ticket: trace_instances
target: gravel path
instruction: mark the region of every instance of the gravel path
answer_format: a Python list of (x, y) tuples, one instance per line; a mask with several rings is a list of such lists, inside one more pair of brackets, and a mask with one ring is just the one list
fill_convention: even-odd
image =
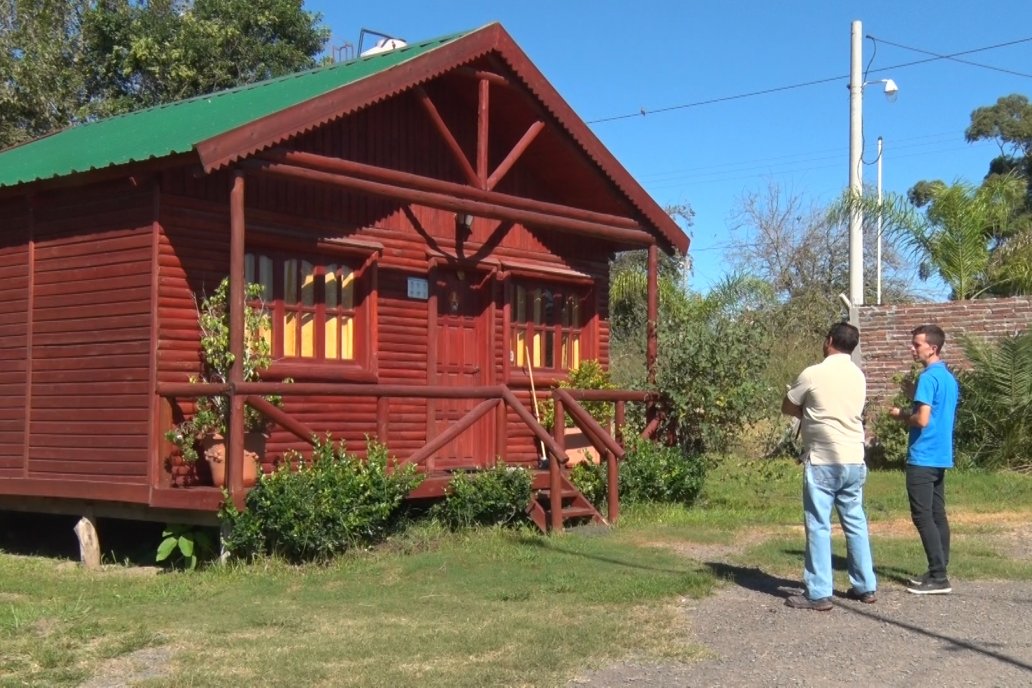
[(705, 657), (692, 664), (618, 663), (575, 678), (567, 685), (571, 688), (629, 686), (672, 687), (865, 686), (904, 686), (911, 688), (954, 686), (995, 687), (1032, 686), (1032, 584), (1019, 582), (953, 580), (954, 591), (951, 595), (919, 596), (908, 594), (900, 582), (882, 579), (878, 602), (870, 606), (836, 596), (836, 607), (828, 613), (784, 607), (784, 598), (800, 591), (799, 582), (772, 577), (758, 570), (711, 562), (714, 572), (728, 581), (718, 593), (702, 600), (686, 600), (684, 618), (692, 642), (706, 649)]

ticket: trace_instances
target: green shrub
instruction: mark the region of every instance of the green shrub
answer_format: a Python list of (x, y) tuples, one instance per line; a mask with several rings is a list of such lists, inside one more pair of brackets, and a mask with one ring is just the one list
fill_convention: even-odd
[(432, 509), (432, 515), (453, 529), (484, 525), (502, 525), (519, 523), (527, 520), (527, 510), (531, 497), (532, 476), (528, 470), (520, 467), (510, 467), (499, 461), (494, 467), (471, 473), (465, 473), (455, 476), (450, 484), (445, 498)]
[(963, 349), (973, 368), (960, 373), (961, 394), (956, 421), (956, 443), (958, 464), (966, 461), (975, 466), (988, 469), (1032, 470), (1032, 456), (1029, 449), (1032, 445), (1032, 331), (1000, 339), (993, 343), (986, 343), (969, 337), (962, 339)]
[(605, 462), (595, 463), (591, 461), (583, 461), (573, 466), (570, 471), (569, 478), (573, 485), (584, 495), (586, 499), (598, 508), (606, 504), (608, 500), (608, 470)]
[[(690, 455), (679, 446), (666, 446), (660, 443), (633, 436), (626, 443), (627, 454), (619, 465), (619, 495), (622, 503), (645, 503), (652, 502), (692, 505), (702, 489), (706, 473), (706, 461), (703, 455)], [(605, 463), (582, 462), (576, 465), (570, 470), (570, 480), (596, 508), (602, 507), (608, 501), (608, 469)]]
[(156, 551), (155, 561), (159, 563), (166, 562), (173, 566), (181, 565), (191, 570), (196, 568), (198, 561), (210, 558), (214, 553), (213, 540), (209, 534), (210, 528), (181, 524), (168, 524), (162, 533), (162, 539)]
[(383, 540), (397, 527), (404, 499), (423, 480), (414, 464), (400, 466), (389, 456), (385, 446), (373, 441), (368, 442), (367, 460), (362, 460), (346, 451), (343, 442), (335, 443), (328, 437), (317, 442), (310, 461), (299, 460), (295, 470), (287, 461), (274, 472), (263, 476), (246, 497), (246, 511), (238, 512), (228, 500), (220, 514), (231, 528), (224, 545), (234, 556), (249, 559), (262, 554), (274, 554), (292, 561), (326, 560), (353, 547), (373, 544)]
[[(874, 469), (903, 469), (906, 463), (909, 433), (908, 427), (899, 420), (889, 415), (887, 408), (880, 408), (874, 411), (869, 407), (864, 410), (868, 426), (868, 444), (865, 449), (865, 461), (868, 467)], [(893, 375), (892, 380), (897, 387), (897, 391), (887, 405), (909, 410), (913, 404), (913, 391), (916, 379), (923, 367), (915, 362), (907, 373)]]
[[(615, 389), (609, 374), (597, 360), (586, 360), (570, 371), (568, 379), (559, 383), (559, 388), (595, 390)], [(579, 401), (578, 403), (604, 428), (608, 428), (613, 418), (615, 409), (613, 402), (601, 401)], [(554, 427), (554, 402), (549, 396), (539, 402), (540, 423), (549, 430)], [(576, 426), (572, 418), (567, 412), (564, 416), (565, 427), (572, 428)]]
[(666, 426), (661, 430), (692, 454), (727, 451), (741, 434), (741, 429), (760, 418), (766, 411), (758, 401), (764, 397), (765, 385), (757, 374), (759, 365), (770, 348), (770, 341), (765, 333), (762, 314), (746, 310), (729, 313), (702, 300), (695, 308), (661, 319), (659, 331), (659, 344), (663, 354), (657, 366), (657, 387), (666, 399)]
[(702, 488), (706, 472), (705, 461), (701, 455), (688, 455), (681, 447), (664, 445), (650, 440), (633, 437), (627, 442), (627, 453), (619, 468), (619, 491), (621, 501), (628, 504), (649, 502), (693, 504)]

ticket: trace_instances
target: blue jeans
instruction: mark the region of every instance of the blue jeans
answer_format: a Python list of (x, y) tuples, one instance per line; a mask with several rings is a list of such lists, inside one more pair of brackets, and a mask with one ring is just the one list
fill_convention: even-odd
[(868, 473), (865, 464), (837, 465), (814, 465), (807, 462), (804, 469), (804, 510), (807, 541), (806, 545), (804, 579), (807, 597), (812, 601), (833, 596), (833, 584), (831, 533), (831, 521), (832, 507), (836, 509), (846, 539), (848, 576), (852, 586), (857, 593), (874, 592), (878, 587), (873, 567), (866, 516), (863, 507), (863, 488)]

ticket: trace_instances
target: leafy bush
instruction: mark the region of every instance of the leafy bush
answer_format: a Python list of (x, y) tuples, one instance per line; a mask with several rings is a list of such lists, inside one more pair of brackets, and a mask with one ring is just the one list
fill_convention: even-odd
[[(584, 360), (578, 366), (570, 371), (568, 379), (560, 382), (559, 387), (569, 389), (582, 389), (597, 390), (614, 389), (609, 373), (595, 360)], [(614, 403), (605, 401), (584, 401), (578, 403), (604, 428), (608, 428), (614, 416)], [(549, 397), (540, 401), (540, 421), (545, 428), (550, 429), (554, 428), (554, 401)], [(572, 428), (576, 425), (571, 417), (567, 412), (564, 419), (565, 427)]]
[(400, 466), (390, 457), (384, 445), (369, 440), (366, 461), (346, 452), (343, 442), (335, 443), (328, 437), (316, 443), (311, 461), (298, 460), (296, 471), (287, 461), (274, 472), (263, 476), (246, 497), (246, 511), (239, 512), (228, 500), (220, 515), (231, 527), (224, 546), (235, 556), (247, 559), (263, 554), (275, 554), (292, 561), (326, 560), (351, 548), (375, 543), (384, 539), (396, 528), (404, 499), (423, 480), (414, 464)]
[(155, 558), (156, 562), (169, 562), (173, 565), (180, 564), (191, 570), (196, 568), (198, 561), (212, 556), (214, 552), (213, 541), (205, 528), (182, 524), (168, 524), (162, 533), (162, 540), (157, 549)]
[(705, 463), (701, 455), (688, 455), (680, 446), (666, 446), (658, 442), (632, 437), (627, 443), (627, 454), (619, 469), (619, 489), (622, 502), (630, 503), (653, 502), (692, 504), (702, 489), (706, 472)]
[(666, 432), (691, 454), (727, 451), (738, 436), (742, 428), (761, 417), (766, 410), (757, 401), (765, 393), (765, 385), (757, 374), (758, 362), (763, 361), (771, 345), (761, 321), (761, 314), (748, 310), (729, 311), (704, 299), (686, 312), (661, 320), (659, 345), (662, 352), (657, 371), (657, 386), (669, 403)]
[(608, 470), (605, 462), (595, 463), (591, 461), (584, 461), (574, 465), (570, 471), (569, 478), (572, 484), (584, 495), (587, 500), (597, 507), (604, 505), (608, 500)]
[(962, 345), (972, 368), (960, 374), (961, 398), (956, 421), (956, 441), (959, 459), (969, 458), (975, 466), (990, 469), (1006, 468), (1025, 471), (1032, 470), (1032, 458), (1028, 449), (1032, 446), (1032, 332), (1027, 332), (987, 343), (971, 338), (962, 339)]
[(433, 507), (432, 514), (453, 529), (482, 525), (502, 525), (520, 522), (526, 519), (527, 508), (530, 503), (532, 478), (530, 472), (521, 467), (510, 467), (499, 461), (494, 467), (477, 472), (460, 474), (452, 479), (445, 499)]
[[(897, 419), (890, 416), (886, 409), (879, 409), (873, 418), (867, 417), (870, 425), (869, 442), (865, 452), (865, 461), (870, 469), (901, 469), (906, 465), (909, 432), (908, 427)], [(894, 375), (892, 379), (898, 390), (888, 405), (910, 410), (913, 403), (913, 391), (916, 379), (923, 367), (916, 362), (907, 373)]]
[[(191, 376), (191, 383), (226, 383), (234, 360), (229, 344), (229, 278), (225, 277), (212, 294), (207, 295), (196, 304), (203, 366), (201, 376)], [(264, 294), (263, 285), (248, 282), (245, 287), (243, 380), (247, 382), (259, 380), (261, 372), (271, 364), (271, 346), (262, 334), (271, 329), (271, 317), (261, 300)], [(195, 413), (165, 433), (166, 439), (177, 447), (183, 459), (191, 463), (199, 458), (196, 446), (200, 436), (211, 433), (226, 434), (229, 414), (229, 397), (221, 395), (200, 397), (195, 401)], [(263, 415), (249, 406), (245, 406), (245, 431), (266, 431), (268, 422)], [(263, 397), (277, 406), (282, 402), (277, 394)]]
[[(879, 411), (871, 423), (871, 439), (865, 450), (865, 462), (870, 469), (901, 469), (906, 465), (909, 433), (908, 428), (897, 419), (892, 417), (885, 411)], [(910, 403), (906, 403), (900, 408), (907, 408)]]

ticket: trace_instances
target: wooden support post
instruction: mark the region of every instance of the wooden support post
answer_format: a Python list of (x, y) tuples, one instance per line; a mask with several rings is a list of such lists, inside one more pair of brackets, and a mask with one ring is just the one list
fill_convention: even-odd
[(608, 520), (610, 525), (614, 525), (619, 517), (619, 485), (618, 474), (619, 468), (617, 460), (612, 451), (605, 451), (605, 457), (607, 468), (607, 500)]
[(496, 448), (496, 459), (504, 461), (507, 457), (507, 408), (504, 403), (500, 403), (496, 410), (496, 428), (495, 432)]
[(561, 486), (559, 460), (556, 455), (552, 455), (549, 460), (549, 493), (550, 509), (551, 529), (553, 533), (562, 533), (564, 528), (563, 523)]
[(88, 569), (99, 569), (101, 561), (99, 539), (96, 528), (96, 519), (92, 513), (86, 513), (73, 528), (78, 538), (80, 549), (80, 559), (82, 566)]
[(238, 393), (234, 386), (243, 382), (243, 368), (245, 341), (245, 213), (245, 176), (237, 169), (232, 175), (230, 197), (230, 262), (229, 309), (230, 313), (229, 348), (235, 358), (228, 373), (228, 381), (231, 387), (229, 398), (230, 411), (227, 430), (226, 485), (238, 506), (243, 506), (244, 424), (244, 395)]
[(477, 167), (476, 171), (479, 183), (479, 188), (483, 189), (487, 188), (487, 184), (489, 157), (489, 108), (490, 82), (486, 79), (481, 79), (478, 85), (478, 113), (477, 122), (478, 126), (477, 139)]
[(626, 402), (622, 400), (618, 400), (615, 404), (614, 424), (615, 438), (617, 442), (623, 444), (623, 431), (626, 420), (625, 421), (626, 411)]

